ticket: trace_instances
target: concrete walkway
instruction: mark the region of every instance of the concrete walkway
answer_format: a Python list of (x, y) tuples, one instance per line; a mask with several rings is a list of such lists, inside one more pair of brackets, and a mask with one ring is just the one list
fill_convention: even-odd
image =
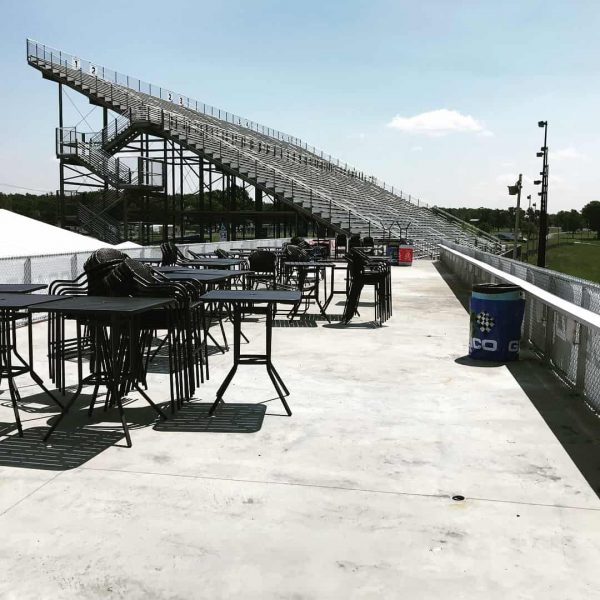
[[(90, 423), (82, 413), (65, 425), (47, 449), (38, 440), (54, 410), (45, 403), (23, 402), (28, 429), (22, 441), (15, 437), (4, 381), (0, 398), (0, 446), (0, 598), (257, 599), (361, 598), (470, 599), (585, 599), (600, 594), (600, 500), (569, 455), (582, 455), (582, 470), (598, 471), (600, 428), (571, 393), (537, 362), (527, 358), (515, 366), (481, 367), (466, 361), (468, 315), (435, 264), (420, 261), (411, 268), (393, 269), (394, 317), (380, 330), (368, 326), (373, 307), (361, 306), (362, 319), (346, 328), (313, 320), (304, 327), (281, 327), (274, 331), (274, 361), (291, 391), (292, 417), (284, 416), (263, 367), (241, 367), (226, 397), (231, 403), (214, 422), (205, 417), (207, 407), (231, 362), (231, 354), (211, 357), (211, 381), (199, 389), (198, 397), (174, 418), (155, 426), (151, 412), (139, 401), (126, 408), (132, 426), (133, 448), (125, 449), (112, 412)], [(149, 391), (156, 401), (166, 401), (166, 375), (152, 374)], [(254, 345), (262, 341), (263, 324), (249, 322), (244, 329)], [(46, 326), (35, 325), (37, 356), (43, 358)], [(38, 393), (23, 377), (22, 396)], [(562, 417), (571, 414), (572, 428)]]

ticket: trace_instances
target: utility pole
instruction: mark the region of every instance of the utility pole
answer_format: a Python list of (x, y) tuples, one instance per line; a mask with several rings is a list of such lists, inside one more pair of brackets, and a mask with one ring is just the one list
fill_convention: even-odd
[(519, 230), (520, 202), (522, 186), (522, 174), (519, 174), (519, 178), (516, 184), (512, 186), (508, 186), (509, 195), (517, 195), (517, 204), (515, 216), (514, 236), (513, 245), (513, 253), (512, 258), (517, 260), (517, 246), (519, 239)]
[(547, 207), (548, 185), (549, 172), (547, 139), (548, 125), (548, 121), (539, 121), (537, 126), (544, 129), (544, 143), (540, 152), (537, 153), (537, 157), (543, 157), (543, 168), (541, 172), (542, 179), (533, 182), (537, 185), (541, 184), (541, 192), (537, 193), (541, 197), (540, 208), (539, 235), (538, 244), (538, 258), (537, 265), (541, 267), (545, 267), (546, 259), (547, 223)]
[(517, 259), (517, 245), (519, 241), (519, 230), (520, 208), (520, 204), (522, 185), (522, 174), (519, 174), (519, 178), (517, 184), (518, 188), (517, 199), (517, 205), (515, 217), (514, 241), (513, 250), (513, 259)]

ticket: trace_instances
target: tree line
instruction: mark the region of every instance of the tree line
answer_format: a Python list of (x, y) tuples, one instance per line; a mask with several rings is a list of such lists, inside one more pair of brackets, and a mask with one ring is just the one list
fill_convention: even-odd
[[(445, 208), (444, 210), (465, 221), (472, 222), (481, 229), (491, 233), (499, 231), (512, 231), (515, 223), (516, 206), (505, 209), (493, 209), (481, 207), (479, 208)], [(552, 227), (559, 227), (564, 231), (575, 232), (585, 228), (595, 232), (600, 239), (600, 201), (593, 201), (586, 204), (580, 212), (574, 209), (568, 210), (562, 210), (548, 216), (548, 225)], [(521, 229), (525, 231), (534, 231), (538, 225), (539, 212), (530, 207), (529, 209), (520, 209), (520, 217)]]
[[(21, 215), (54, 225), (58, 224), (59, 216), (59, 204), (58, 197), (53, 194), (35, 195), (37, 194), (5, 193), (0, 192), (0, 209), (6, 209)], [(184, 194), (182, 199), (179, 195), (175, 196), (176, 200), (182, 204), (184, 210), (209, 210), (216, 211), (239, 210), (252, 210), (255, 204), (246, 190), (236, 185), (232, 191), (224, 190), (214, 190), (205, 192), (201, 198), (198, 194)], [(86, 194), (81, 194), (73, 198), (67, 196), (65, 200), (67, 214), (77, 214), (76, 203), (80, 201), (86, 202), (102, 197), (102, 191), (93, 191)], [(154, 220), (158, 223), (162, 222), (164, 208), (160, 198), (156, 198), (155, 202), (150, 203), (149, 213), (145, 214), (144, 218), (149, 221)], [(111, 212), (111, 217), (120, 218), (121, 207), (117, 205)], [(273, 210), (273, 205), (265, 199), (264, 210)], [(136, 201), (131, 199), (131, 206), (135, 209)]]
[[(58, 198), (52, 194), (43, 195), (12, 193), (8, 194), (0, 192), (0, 208), (10, 210), (19, 214), (51, 224), (58, 224)], [(465, 221), (472, 222), (485, 231), (491, 232), (514, 229), (516, 207), (503, 209), (480, 208), (445, 208), (444, 210)], [(584, 206), (581, 211), (573, 209), (548, 215), (548, 226), (559, 227), (564, 231), (572, 232), (587, 228), (595, 232), (600, 239), (600, 201), (592, 201)], [(204, 193), (201, 203), (197, 194), (186, 194), (183, 198), (184, 209), (202, 208), (213, 210), (227, 210), (232, 208), (231, 196), (220, 189)], [(539, 211), (531, 209), (521, 209), (520, 220), (522, 230), (530, 232), (536, 230)], [(252, 210), (253, 202), (245, 189), (236, 186), (233, 195), (236, 210)], [(157, 213), (146, 217), (154, 217), (160, 221), (161, 204), (157, 203), (151, 212)], [(265, 210), (273, 209), (273, 205), (265, 204)], [(91, 197), (102, 192), (90, 192)]]
[(8, 194), (0, 192), (0, 209), (6, 209), (22, 215), (28, 217), (51, 224), (56, 224), (58, 216), (58, 203), (55, 195), (51, 194), (44, 195), (13, 193)]

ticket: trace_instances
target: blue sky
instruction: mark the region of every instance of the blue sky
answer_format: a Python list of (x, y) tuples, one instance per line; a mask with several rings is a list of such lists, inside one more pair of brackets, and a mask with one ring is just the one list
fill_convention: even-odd
[[(342, 0), (292, 2), (271, 0), (221, 2), (130, 0), (117, 3), (14, 1), (0, 0), (0, 131), (0, 183), (45, 190), (56, 189), (58, 176), (52, 139), (57, 122), (57, 88), (25, 63), (26, 36), (114, 69), (172, 89), (294, 135), (430, 203), (445, 206), (509, 206), (506, 186), (523, 173), (526, 194), (537, 192), (530, 182), (537, 177), (542, 163), (534, 155), (543, 141), (536, 121), (548, 118), (550, 155), (549, 211), (578, 207), (600, 197), (596, 159), (600, 151), (600, 122), (597, 117), (600, 100), (600, 2), (503, 1), (499, 2)], [(92, 109), (69, 93), (83, 115)], [(81, 118), (69, 103), (73, 125)], [(93, 126), (99, 116), (94, 113), (88, 119)]]

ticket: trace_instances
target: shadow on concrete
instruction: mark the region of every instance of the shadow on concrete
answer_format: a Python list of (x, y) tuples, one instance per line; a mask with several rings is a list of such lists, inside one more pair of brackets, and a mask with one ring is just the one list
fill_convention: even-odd
[[(59, 418), (58, 408), (42, 393), (27, 398), (19, 404), (20, 413), (26, 412), (32, 415), (39, 413), (40, 419), (45, 420), (49, 411), (54, 413), (46, 422), (44, 426), (27, 427), (27, 421), (23, 420), (24, 430), (24, 437), (19, 437), (15, 423), (0, 423), (0, 452), (0, 466), (10, 466), (24, 468), (51, 470), (66, 470), (78, 467), (110, 447), (118, 444), (125, 439), (117, 407), (104, 408), (105, 396), (99, 395), (92, 415), (88, 417), (88, 410), (92, 395), (82, 394), (49, 439), (47, 445), (42, 442), (50, 426)], [(122, 399), (129, 430), (142, 429), (153, 425), (159, 417), (155, 411), (136, 397)], [(166, 402), (157, 404), (168, 414), (170, 404)]]
[(0, 423), (0, 437), (6, 436), (16, 431), (17, 431), (17, 427), (15, 423), (1, 422)]
[(380, 325), (376, 321), (372, 321), (364, 322), (356, 322), (342, 323), (344, 322), (324, 324), (323, 327), (325, 328), (342, 329), (379, 329), (388, 327), (384, 324)]
[[(318, 322), (325, 322), (328, 320), (320, 313), (305, 313), (295, 317), (293, 320), (287, 319), (277, 319), (273, 321), (273, 327), (304, 327), (311, 328), (318, 327)], [(344, 315), (340, 314), (327, 314), (331, 322), (335, 322), (340, 321)]]
[[(23, 387), (17, 386), (21, 395), (21, 399), (18, 403), (19, 413), (36, 414), (56, 413), (59, 409), (57, 405), (43, 392), (25, 396)], [(0, 402), (0, 406), (11, 409), (12, 411), (12, 403), (9, 396)], [(58, 390), (51, 390), (52, 393), (61, 403), (65, 404), (65, 396), (62, 396)], [(40, 390), (36, 385), (35, 390)]]
[(275, 319), (272, 323), (273, 327), (277, 327), (308, 328), (314, 328), (319, 327), (315, 319), (308, 319), (300, 317), (293, 320), (285, 319)]
[[(159, 374), (169, 374), (173, 369), (171, 365), (171, 360), (169, 356), (169, 348), (165, 346), (159, 350), (148, 364), (148, 368), (147, 369), (148, 373)], [(221, 347), (207, 344), (206, 353), (209, 358), (212, 356), (225, 354), (228, 350), (224, 345)]]
[(122, 430), (104, 430), (89, 428), (56, 430), (46, 446), (42, 440), (49, 427), (32, 427), (25, 430), (22, 438), (16, 432), (0, 441), (0, 466), (59, 471), (73, 469), (80, 466), (124, 438)]
[(441, 262), (437, 261), (433, 263), (435, 268), (459, 301), (465, 310), (468, 312), (469, 308), (470, 290), (444, 265)]
[[(562, 382), (550, 368), (545, 366), (531, 350), (523, 349), (521, 353), (521, 360), (507, 363), (506, 367), (534, 406), (596, 494), (600, 497), (600, 420), (584, 402), (583, 398)], [(434, 265), (455, 296), (467, 311), (470, 291), (460, 280), (441, 263), (437, 261)], [(476, 363), (480, 361), (471, 361), (467, 366), (484, 366)], [(457, 363), (467, 365), (463, 356)]]
[(190, 402), (185, 405), (166, 421), (160, 421), (155, 424), (154, 430), (162, 432), (194, 432), (217, 433), (256, 433), (261, 429), (267, 407), (263, 404), (221, 404), (217, 409), (213, 417), (209, 417), (208, 413), (212, 403), (200, 403)]
[(493, 361), (474, 360), (470, 356), (466, 355), (455, 359), (454, 362), (460, 365), (472, 367), (483, 368), (487, 368), (502, 367), (505, 363)]

